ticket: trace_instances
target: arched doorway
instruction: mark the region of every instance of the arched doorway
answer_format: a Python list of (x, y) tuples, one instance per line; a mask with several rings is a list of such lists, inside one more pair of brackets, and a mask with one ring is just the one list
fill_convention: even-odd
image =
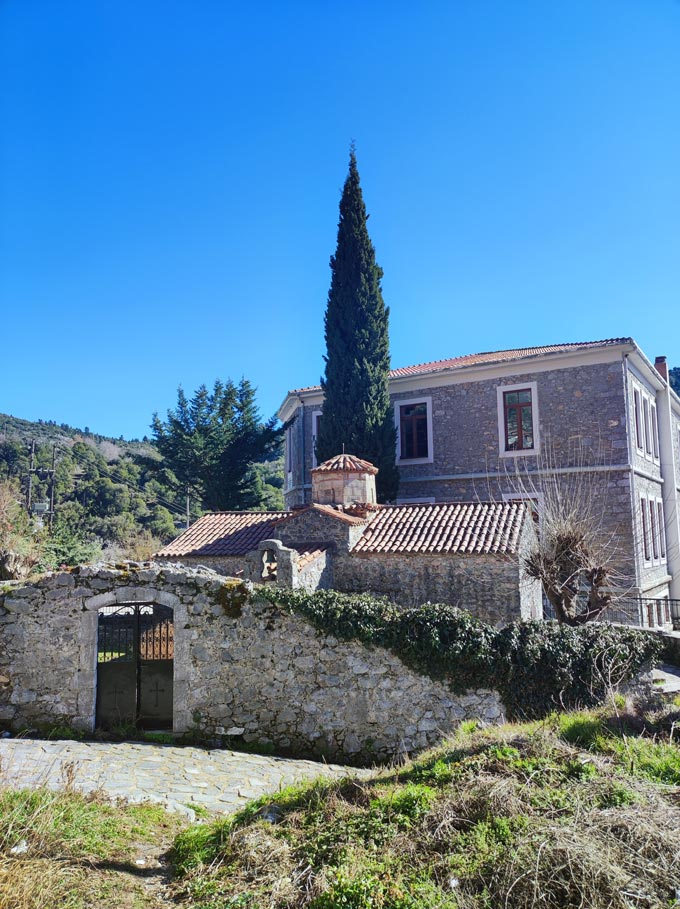
[(155, 603), (122, 603), (98, 609), (96, 727), (108, 728), (133, 724), (139, 728), (172, 729), (173, 705), (174, 625), (172, 608)]

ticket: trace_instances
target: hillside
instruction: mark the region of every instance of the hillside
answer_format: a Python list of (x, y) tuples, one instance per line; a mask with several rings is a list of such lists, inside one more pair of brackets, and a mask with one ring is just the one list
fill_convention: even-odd
[(29, 445), (34, 439), (37, 445), (53, 445), (70, 447), (77, 441), (82, 441), (99, 451), (107, 461), (113, 461), (125, 455), (143, 454), (153, 454), (153, 445), (147, 440), (124, 440), (122, 436), (116, 439), (92, 432), (88, 426), (83, 429), (72, 427), (65, 423), (58, 424), (51, 420), (28, 421), (5, 413), (0, 413), (0, 441), (12, 440)]
[[(146, 558), (186, 525), (187, 499), (185, 490), (165, 464), (151, 441), (116, 439), (51, 421), (31, 422), (8, 414), (0, 414), (0, 480), (8, 484), (12, 497), (24, 504), (27, 499), (31, 443), (35, 442), (35, 471), (31, 477), (32, 513), (38, 514), (36, 527), (29, 526), (26, 515), (5, 522), (14, 528), (12, 545), (3, 542), (0, 548), (19, 548), (29, 561), (41, 568), (88, 561), (103, 554), (110, 558)], [(262, 509), (282, 509), (283, 466), (281, 457), (252, 466), (260, 482)], [(53, 458), (56, 464), (54, 479), (55, 510), (52, 534), (48, 536), (39, 514), (48, 508)], [(200, 501), (189, 499), (189, 512), (192, 522), (203, 513)]]

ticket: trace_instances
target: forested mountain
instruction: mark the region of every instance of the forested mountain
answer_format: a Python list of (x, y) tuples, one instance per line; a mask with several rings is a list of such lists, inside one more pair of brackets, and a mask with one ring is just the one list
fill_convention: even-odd
[[(11, 500), (12, 516), (5, 519), (6, 534), (14, 534), (12, 547), (0, 539), (0, 549), (29, 550), (33, 563), (43, 568), (86, 561), (102, 554), (114, 558), (146, 558), (163, 543), (171, 539), (186, 525), (187, 491), (167, 467), (152, 441), (115, 439), (50, 421), (31, 422), (0, 413), (0, 482), (5, 488), (5, 500)], [(283, 463), (278, 455), (253, 466), (261, 493), (259, 509), (282, 509)], [(52, 458), (55, 462), (54, 485), (55, 508), (51, 534), (40, 514), (50, 503)], [(195, 520), (203, 511), (200, 501), (189, 495), (190, 520)], [(28, 520), (26, 510), (30, 475), (33, 521)], [(32, 442), (35, 446), (34, 471), (30, 473)]]

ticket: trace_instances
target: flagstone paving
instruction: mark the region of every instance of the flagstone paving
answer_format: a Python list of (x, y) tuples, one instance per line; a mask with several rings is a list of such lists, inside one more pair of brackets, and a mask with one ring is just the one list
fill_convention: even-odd
[(296, 783), (321, 777), (335, 779), (350, 775), (363, 775), (367, 772), (335, 765), (228, 751), (138, 743), (112, 743), (32, 740), (23, 739), (0, 739), (0, 786), (15, 788), (36, 788), (44, 785), (55, 790), (67, 786), (84, 793), (98, 791), (112, 799), (121, 798), (132, 802), (153, 801), (193, 818), (195, 806), (219, 813), (231, 813), (242, 807), (247, 801)]

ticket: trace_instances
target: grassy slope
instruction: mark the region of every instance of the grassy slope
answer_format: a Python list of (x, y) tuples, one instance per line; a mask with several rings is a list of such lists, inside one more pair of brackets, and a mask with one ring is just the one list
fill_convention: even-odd
[[(233, 818), (192, 825), (177, 834), (169, 857), (176, 873), (171, 889), (135, 864), (136, 857), (166, 851), (179, 823), (154, 806), (116, 807), (72, 793), (0, 794), (0, 909), (86, 909), (157, 909), (181, 906), (190, 909), (474, 909), (535, 907), (633, 909), (671, 906), (680, 880), (680, 748), (672, 741), (680, 714), (676, 706), (654, 714), (619, 714), (594, 711), (556, 715), (545, 721), (477, 731), (469, 722), (446, 744), (401, 767), (381, 770), (369, 779), (305, 785), (253, 803)], [(28, 851), (18, 857), (9, 851), (25, 840)]]
[(402, 768), (380, 772), (371, 781), (315, 784), (252, 805), (232, 820), (188, 829), (176, 841), (174, 857), (178, 873), (175, 892), (187, 909), (250, 909), (306, 907), (313, 909), (488, 909), (497, 907), (614, 908), (670, 906), (680, 879), (678, 787), (680, 783), (680, 751), (676, 745), (626, 733), (626, 724), (606, 721), (597, 713), (553, 717), (549, 722), (517, 725), (486, 731), (471, 731), (469, 725), (445, 746)]
[[(166, 850), (168, 841), (179, 828), (178, 820), (156, 805), (116, 806), (95, 797), (85, 797), (71, 791), (57, 793), (41, 790), (34, 792), (0, 791), (0, 909), (111, 909), (151, 909), (168, 904), (156, 895), (162, 888), (162, 868), (158, 865), (157, 856)], [(137, 864), (143, 857), (145, 865)]]

